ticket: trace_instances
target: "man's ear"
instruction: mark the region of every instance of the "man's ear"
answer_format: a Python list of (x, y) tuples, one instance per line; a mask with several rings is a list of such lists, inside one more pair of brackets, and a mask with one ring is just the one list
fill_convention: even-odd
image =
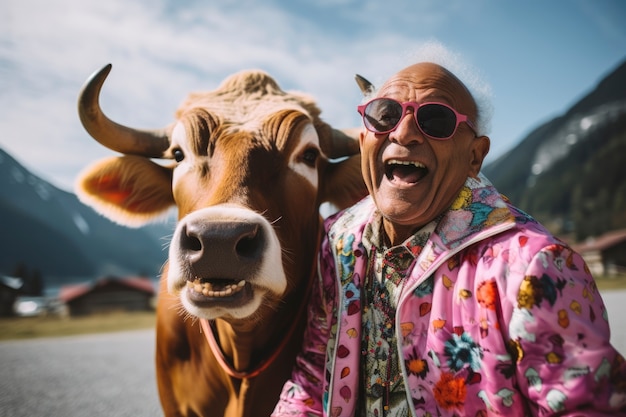
[(473, 139), (470, 157), (470, 176), (474, 177), (478, 176), (482, 166), (484, 160), (489, 151), (490, 147), (490, 138), (487, 136), (481, 136)]

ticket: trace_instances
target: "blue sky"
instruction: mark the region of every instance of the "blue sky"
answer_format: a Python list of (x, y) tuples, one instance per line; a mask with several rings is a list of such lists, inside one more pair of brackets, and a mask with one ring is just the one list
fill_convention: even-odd
[(509, 150), (540, 123), (560, 114), (595, 86), (598, 81), (626, 58), (626, 2), (619, 0), (445, 0), (382, 1), (378, 0), (236, 0), (1, 0), (0, 5), (0, 146), (39, 176), (66, 190), (71, 190), (77, 173), (92, 161), (113, 154), (90, 139), (80, 125), (76, 112), (76, 97), (83, 82), (95, 70), (110, 62), (114, 66), (102, 92), (102, 107), (111, 118), (134, 127), (160, 127), (170, 123), (176, 107), (190, 91), (214, 89), (229, 73), (248, 68), (259, 68), (270, 72), (284, 89), (302, 90), (316, 97), (326, 120), (338, 128), (361, 125), (355, 109), (361, 98), (353, 78), (356, 72), (378, 83), (408, 63), (412, 52), (428, 40), (437, 40), (464, 58), (491, 85), (494, 109), (490, 135), (493, 144), (487, 163)]

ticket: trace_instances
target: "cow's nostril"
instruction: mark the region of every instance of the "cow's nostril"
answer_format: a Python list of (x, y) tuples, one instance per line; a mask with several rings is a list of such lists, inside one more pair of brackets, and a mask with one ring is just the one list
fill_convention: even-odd
[(191, 251), (198, 251), (202, 250), (202, 243), (196, 232), (192, 231), (186, 227), (182, 234), (181, 245), (181, 249)]
[(193, 251), (199, 251), (202, 249), (202, 245), (200, 239), (197, 238), (189, 235), (186, 243), (187, 248), (186, 249)]
[(262, 233), (262, 229), (258, 228), (253, 232), (248, 235), (241, 238), (237, 243), (236, 248), (236, 252), (240, 257), (249, 258), (254, 258), (258, 257), (263, 248), (264, 244)]
[(234, 279), (240, 277), (242, 270), (251, 270), (258, 267), (263, 260), (264, 252), (267, 246), (267, 234), (262, 225), (256, 222), (217, 219), (217, 220), (201, 218), (197, 221), (188, 221), (181, 224), (179, 238), (180, 254), (192, 268), (195, 274), (204, 278)]

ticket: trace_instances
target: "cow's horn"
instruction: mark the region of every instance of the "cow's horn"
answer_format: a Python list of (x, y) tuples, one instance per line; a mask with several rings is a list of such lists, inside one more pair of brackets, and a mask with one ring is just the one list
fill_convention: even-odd
[(345, 129), (332, 129), (332, 144), (327, 151), (330, 158), (341, 158), (341, 157), (354, 155), (359, 153), (360, 149), (358, 140), (361, 129), (359, 128), (347, 128)]
[(356, 73), (355, 78), (355, 79), (360, 89), (364, 96), (366, 96), (374, 92), (375, 88), (373, 84), (369, 81), (360, 75)]
[(109, 119), (102, 111), (99, 104), (99, 96), (101, 88), (112, 67), (111, 63), (92, 74), (83, 87), (79, 95), (78, 104), (78, 113), (83, 126), (90, 135), (103, 145), (112, 150), (126, 154), (138, 155), (155, 158), (165, 157), (165, 152), (169, 147), (169, 137), (166, 129), (152, 130), (143, 130), (133, 129), (119, 124)]

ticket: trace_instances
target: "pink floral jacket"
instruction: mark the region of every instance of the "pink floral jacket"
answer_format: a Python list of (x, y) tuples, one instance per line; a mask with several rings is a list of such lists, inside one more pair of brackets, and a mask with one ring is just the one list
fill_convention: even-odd
[[(413, 416), (575, 416), (626, 415), (626, 361), (611, 345), (607, 312), (589, 270), (580, 256), (527, 215), (511, 206), (483, 176), (467, 181), (458, 198), (442, 219), (410, 269), (398, 306), (395, 327), (409, 403), (414, 405)], [(302, 350), (290, 381), (286, 383), (273, 416), (354, 416), (359, 403), (361, 336), (361, 293), (367, 262), (361, 238), (365, 225), (376, 215), (372, 199), (367, 199), (326, 221), (327, 235), (321, 247), (319, 281), (309, 308), (309, 322)]]

